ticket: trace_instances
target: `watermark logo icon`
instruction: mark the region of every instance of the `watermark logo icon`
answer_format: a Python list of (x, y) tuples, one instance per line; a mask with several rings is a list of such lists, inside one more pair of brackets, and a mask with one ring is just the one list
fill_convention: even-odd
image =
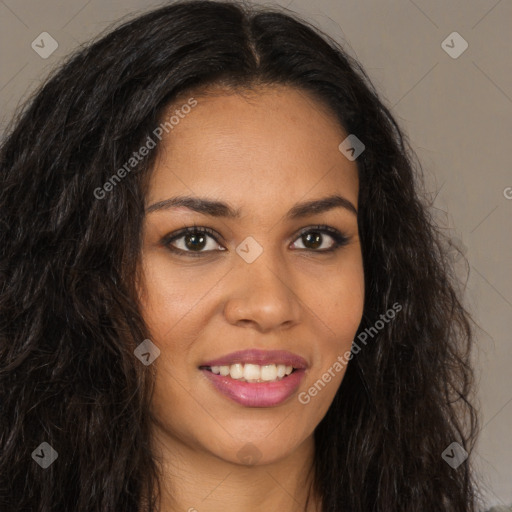
[(46, 469), (56, 460), (58, 456), (58, 452), (50, 445), (46, 442), (43, 442), (33, 451), (31, 455), (33, 459), (41, 468)]
[(457, 469), (468, 457), (468, 454), (462, 446), (458, 442), (453, 442), (444, 450), (441, 456), (453, 469)]
[(48, 32), (43, 32), (37, 36), (31, 44), (32, 49), (38, 54), (41, 58), (46, 59), (52, 55), (58, 47), (58, 43)]
[(261, 451), (252, 443), (248, 442), (237, 452), (237, 457), (243, 464), (248, 465), (253, 465), (257, 463), (261, 459), (262, 455)]
[(351, 134), (341, 142), (338, 148), (344, 155), (348, 160), (353, 161), (357, 159), (365, 150), (365, 146), (361, 140), (354, 134)]
[(249, 236), (242, 241), (237, 247), (236, 250), (237, 254), (243, 258), (247, 263), (252, 263), (262, 254), (263, 250), (262, 246), (256, 241), (253, 237)]
[(153, 343), (149, 339), (145, 339), (142, 343), (138, 345), (134, 351), (135, 356), (146, 366), (151, 365), (160, 355), (160, 349)]
[(441, 45), (442, 48), (451, 58), (456, 59), (461, 56), (468, 47), (468, 43), (458, 32), (454, 31), (444, 39)]

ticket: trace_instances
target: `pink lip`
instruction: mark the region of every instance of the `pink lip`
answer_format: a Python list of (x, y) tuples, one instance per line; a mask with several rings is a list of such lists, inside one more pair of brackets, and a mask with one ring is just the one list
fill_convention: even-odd
[(271, 382), (251, 383), (235, 380), (228, 376), (223, 376), (215, 374), (208, 370), (202, 369), (203, 373), (220, 393), (238, 403), (247, 407), (274, 407), (281, 404), (291, 396), (298, 388), (305, 374), (305, 369), (296, 370), (292, 373), (279, 381)]
[(253, 349), (249, 350), (237, 351), (214, 360), (208, 361), (201, 364), (200, 367), (210, 366), (222, 366), (240, 363), (244, 364), (247, 363), (260, 365), (273, 364), (280, 364), (292, 367), (296, 369), (306, 369), (308, 365), (305, 359), (297, 355), (287, 351), (277, 350), (270, 351), (264, 350)]

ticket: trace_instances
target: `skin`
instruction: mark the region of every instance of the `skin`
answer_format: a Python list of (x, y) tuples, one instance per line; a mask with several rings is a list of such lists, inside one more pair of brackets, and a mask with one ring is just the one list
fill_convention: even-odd
[[(156, 376), (152, 407), (155, 418), (153, 448), (163, 464), (161, 511), (303, 511), (313, 475), (314, 442), (312, 433), (329, 408), (344, 375), (345, 367), (306, 405), (299, 402), (297, 394), (308, 390), (350, 348), (362, 317), (364, 298), (364, 275), (356, 215), (348, 209), (336, 208), (293, 221), (284, 220), (285, 213), (296, 203), (338, 194), (357, 206), (359, 184), (356, 163), (348, 160), (337, 147), (348, 135), (325, 106), (305, 92), (282, 86), (258, 88), (250, 94), (224, 90), (194, 96), (199, 103), (162, 140), (147, 194), (147, 207), (179, 194), (215, 198), (242, 210), (241, 219), (216, 218), (180, 207), (146, 213), (139, 287), (142, 313), (151, 333), (151, 340), (162, 352), (153, 364)], [(266, 408), (244, 407), (217, 392), (198, 367), (203, 363), (241, 349), (288, 350), (303, 357), (309, 365), (299, 391), (279, 406)], [(196, 252), (204, 252), (200, 257), (173, 254), (162, 242), (163, 237), (193, 224), (211, 228), (218, 234), (218, 243), (208, 235)], [(332, 253), (320, 252), (336, 243), (328, 233), (322, 233), (319, 246), (310, 245), (300, 231), (317, 223), (333, 227), (348, 237), (348, 243)], [(250, 265), (235, 250), (250, 235), (264, 250)], [(252, 451), (256, 464), (245, 466), (237, 454), (241, 450)], [(186, 236), (172, 242), (175, 247), (192, 252)], [(320, 502), (313, 492), (307, 511), (319, 510)]]

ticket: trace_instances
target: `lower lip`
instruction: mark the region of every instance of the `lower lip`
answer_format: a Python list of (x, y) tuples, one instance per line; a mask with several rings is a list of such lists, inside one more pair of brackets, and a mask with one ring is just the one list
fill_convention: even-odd
[(272, 382), (250, 383), (232, 379), (231, 377), (218, 375), (208, 370), (202, 370), (205, 375), (217, 390), (225, 396), (246, 407), (271, 407), (278, 406), (292, 396), (299, 386), (305, 374), (305, 370), (299, 369), (279, 381)]

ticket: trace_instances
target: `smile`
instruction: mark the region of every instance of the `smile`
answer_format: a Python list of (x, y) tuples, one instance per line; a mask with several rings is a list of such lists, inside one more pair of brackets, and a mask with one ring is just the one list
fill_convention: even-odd
[(232, 353), (213, 360), (203, 362), (199, 368), (212, 386), (214, 390), (230, 400), (246, 407), (274, 407), (280, 405), (296, 393), (302, 381), (309, 366), (307, 362), (303, 357), (284, 350), (272, 350), (250, 349)]
[(289, 366), (282, 364), (273, 364), (261, 365), (246, 363), (236, 363), (231, 365), (226, 365), (207, 367), (205, 369), (210, 371), (214, 374), (224, 376), (228, 376), (232, 379), (244, 382), (254, 383), (265, 382), (276, 382), (291, 374), (294, 370), (293, 366)]

